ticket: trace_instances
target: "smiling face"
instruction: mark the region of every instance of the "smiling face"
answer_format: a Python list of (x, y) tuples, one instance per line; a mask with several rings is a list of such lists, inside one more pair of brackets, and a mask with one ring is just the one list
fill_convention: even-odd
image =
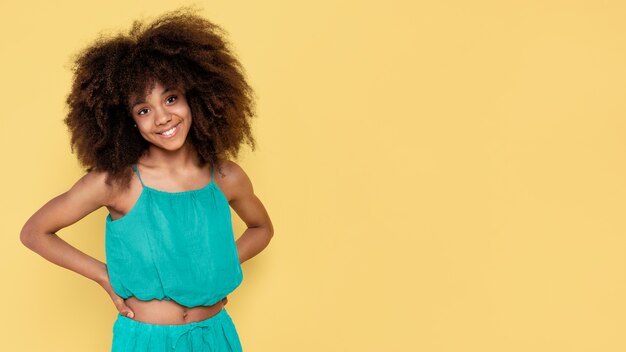
[(155, 147), (171, 151), (178, 150), (184, 145), (191, 126), (192, 119), (191, 112), (183, 91), (175, 87), (166, 87), (157, 81), (151, 91), (144, 97), (131, 97), (130, 103), (132, 116), (141, 135)]

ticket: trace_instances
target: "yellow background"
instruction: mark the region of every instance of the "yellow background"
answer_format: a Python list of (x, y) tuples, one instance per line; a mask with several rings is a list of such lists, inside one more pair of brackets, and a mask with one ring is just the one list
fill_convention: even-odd
[[(274, 239), (263, 253), (243, 264), (245, 279), (227, 304), (246, 351), (624, 351), (626, 272), (625, 180), (626, 6), (623, 1), (425, 1), (268, 1), (203, 1), (203, 14), (225, 28), (257, 94), (258, 116), (253, 127), (260, 146), (253, 154), (248, 148), (237, 162), (247, 171), (276, 228)], [(188, 3), (180, 1), (4, 1), (0, 24), (2, 123), (0, 127), (2, 162), (0, 225), (2, 351), (108, 351), (116, 309), (99, 285), (45, 260), (19, 243), (19, 232), (26, 219), (46, 201), (68, 189), (83, 173), (69, 147), (69, 137), (62, 120), (70, 84), (69, 57), (102, 33), (128, 29), (134, 18), (150, 18)], [(103, 261), (105, 207), (58, 234), (87, 253)], [(244, 230), (243, 223), (234, 216), (237, 237)]]

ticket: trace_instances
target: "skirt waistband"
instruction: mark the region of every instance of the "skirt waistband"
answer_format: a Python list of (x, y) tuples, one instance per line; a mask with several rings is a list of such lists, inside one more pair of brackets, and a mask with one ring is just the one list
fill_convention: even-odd
[(155, 334), (162, 336), (167, 336), (167, 340), (172, 343), (171, 348), (174, 349), (182, 337), (191, 333), (191, 336), (212, 336), (213, 332), (206, 335), (203, 333), (215, 329), (218, 331), (222, 330), (226, 326), (233, 323), (225, 308), (222, 308), (218, 313), (204, 320), (182, 324), (164, 325), (166, 324), (154, 324), (137, 321), (123, 315), (118, 312), (117, 318), (113, 326), (113, 331), (114, 335), (123, 331), (126, 334), (132, 334), (137, 333), (150, 335)]

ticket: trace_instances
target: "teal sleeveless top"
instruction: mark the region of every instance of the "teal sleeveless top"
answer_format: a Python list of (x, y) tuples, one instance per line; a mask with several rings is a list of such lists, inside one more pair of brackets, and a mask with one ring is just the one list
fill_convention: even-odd
[(133, 168), (144, 188), (132, 209), (125, 216), (113, 221), (109, 212), (106, 218), (105, 252), (110, 283), (116, 294), (125, 299), (132, 295), (141, 300), (173, 300), (186, 307), (213, 305), (235, 290), (244, 280), (234, 237), (229, 203), (223, 193), (215, 183), (213, 166), (210, 183), (202, 188), (183, 192), (165, 192), (146, 186), (141, 178), (137, 166), (133, 164)]

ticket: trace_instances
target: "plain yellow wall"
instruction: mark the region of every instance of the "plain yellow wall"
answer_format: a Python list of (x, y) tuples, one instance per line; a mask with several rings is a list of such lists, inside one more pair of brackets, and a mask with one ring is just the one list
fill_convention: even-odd
[[(199, 3), (207, 16), (225, 28), (257, 94), (258, 116), (253, 127), (260, 147), (253, 154), (247, 148), (238, 161), (249, 174), (276, 227), (271, 246), (244, 265), (244, 283), (230, 297), (228, 306), (246, 351), (512, 351), (624, 351), (626, 272), (626, 167), (626, 121), (624, 117), (626, 85), (626, 5), (621, 1), (376, 1), (215, 1)], [(99, 285), (45, 260), (19, 243), (19, 230), (28, 217), (49, 199), (67, 190), (83, 173), (69, 147), (69, 137), (62, 122), (71, 76), (69, 58), (101, 33), (128, 29), (134, 18), (151, 18), (187, 2), (114, 0), (103, 2), (69, 1), (3, 1), (0, 25), (2, 122), (0, 140), (2, 154), (1, 253), (2, 351), (106, 351), (110, 348), (111, 328), (117, 311)], [(58, 235), (104, 262), (104, 207)], [(237, 237), (244, 230), (243, 223), (234, 216)]]

